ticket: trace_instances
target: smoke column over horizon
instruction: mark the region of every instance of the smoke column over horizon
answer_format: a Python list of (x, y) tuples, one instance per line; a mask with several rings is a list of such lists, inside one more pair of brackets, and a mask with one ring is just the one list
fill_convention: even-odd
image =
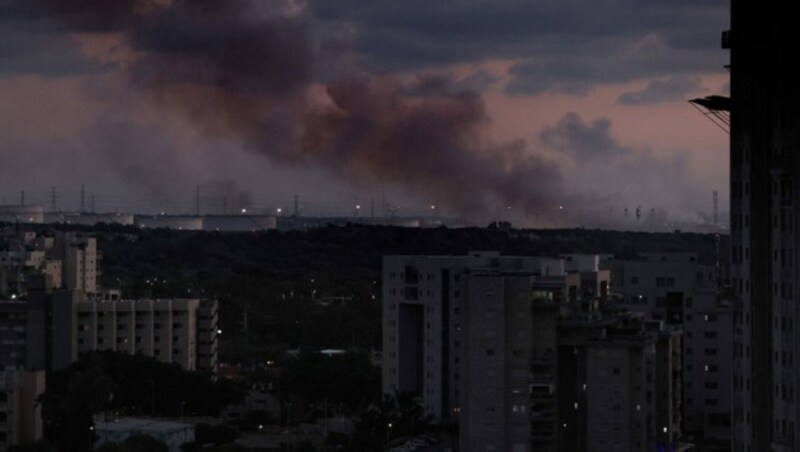
[(528, 150), (523, 140), (495, 144), (486, 138), (490, 122), (483, 99), (474, 92), (457, 90), (444, 78), (430, 76), (407, 83), (381, 76), (355, 75), (326, 82), (322, 100), (313, 88), (321, 82), (315, 79), (314, 63), (317, 50), (302, 10), (292, 1), (199, 0), (33, 0), (34, 10), (41, 13), (44, 5), (78, 42), (86, 38), (111, 40), (126, 51), (113, 55), (88, 55), (98, 61), (124, 70), (132, 86), (161, 106), (177, 110), (208, 136), (239, 141), (243, 146), (278, 163), (292, 167), (322, 168), (356, 187), (387, 183), (398, 186), (414, 195), (427, 197), (464, 215), (490, 214), (500, 208), (556, 212), (563, 203), (590, 206), (589, 202), (563, 193), (560, 167), (553, 162)]

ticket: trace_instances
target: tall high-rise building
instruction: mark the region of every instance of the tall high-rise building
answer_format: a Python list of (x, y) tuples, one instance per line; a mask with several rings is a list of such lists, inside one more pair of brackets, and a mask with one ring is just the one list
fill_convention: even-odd
[(620, 304), (630, 311), (642, 313), (650, 318), (683, 330), (681, 376), (683, 383), (683, 412), (682, 439), (693, 442), (704, 450), (730, 450), (732, 431), (732, 359), (733, 309), (727, 296), (719, 293), (715, 267), (698, 262), (697, 255), (690, 253), (646, 253), (635, 259), (625, 260), (605, 259), (599, 267), (610, 270), (613, 292), (621, 296)]
[(462, 451), (500, 451), (531, 452), (609, 450), (651, 450), (676, 446), (681, 435), (681, 331), (664, 322), (625, 312), (618, 303), (608, 301), (609, 271), (600, 269), (598, 256), (567, 255), (561, 258), (502, 256), (493, 251), (460, 256), (388, 256), (384, 258), (383, 319), (383, 392), (387, 395), (406, 393), (414, 396), (433, 419), (459, 423), (458, 445)]
[(800, 233), (795, 219), (800, 209), (798, 201), (798, 180), (800, 160), (793, 157), (800, 149), (800, 91), (791, 65), (796, 52), (795, 19), (787, 4), (746, 2), (742, 0), (732, 0), (731, 30), (723, 35), (723, 47), (731, 49), (731, 139), (730, 143), (732, 288), (739, 306), (734, 325), (734, 451), (788, 451), (800, 449), (800, 403), (798, 388), (800, 369), (794, 355), (800, 346), (800, 335), (795, 327), (800, 319), (800, 298), (798, 292), (797, 250), (800, 243)]

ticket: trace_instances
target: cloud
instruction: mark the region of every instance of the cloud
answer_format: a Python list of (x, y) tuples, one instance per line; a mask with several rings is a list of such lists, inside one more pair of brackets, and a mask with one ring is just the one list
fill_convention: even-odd
[[(595, 85), (602, 84), (615, 84), (673, 74), (678, 76), (678, 80), (689, 78), (691, 74), (721, 70), (722, 63), (709, 56), (708, 52), (702, 49), (677, 49), (669, 45), (661, 35), (649, 34), (634, 40), (615, 39), (611, 42), (604, 44), (599, 42), (589, 45), (594, 51), (584, 54), (566, 53), (525, 60), (512, 66), (509, 71), (512, 77), (506, 88), (506, 93), (514, 95), (534, 95), (549, 91), (581, 96), (588, 94)], [(725, 56), (720, 51), (717, 60)]]
[[(527, 149), (523, 140), (492, 141), (486, 135), (490, 120), (481, 96), (470, 88), (494, 83), (492, 75), (479, 71), (466, 76), (442, 75), (422, 76), (408, 83), (390, 76), (353, 76), (327, 82), (324, 100), (314, 98), (314, 48), (306, 16), (276, 7), (255, 15), (254, 3), (244, 0), (232, 0), (222, 3), (211, 0), (126, 0), (119, 2), (70, 0), (53, 4), (51, 11), (70, 32), (94, 38), (79, 40), (89, 55), (120, 73), (138, 100), (147, 99), (162, 110), (177, 112), (210, 139), (235, 142), (277, 164), (292, 168), (322, 169), (355, 186), (394, 185), (416, 195), (434, 199), (462, 214), (491, 211), (498, 205), (555, 205), (564, 199), (558, 166)], [(143, 185), (151, 193), (170, 192), (173, 181), (187, 179), (180, 171), (183, 160), (171, 148), (185, 145), (138, 124), (111, 119), (100, 119), (83, 134), (124, 180)]]
[(569, 159), (569, 163), (562, 166), (565, 185), (573, 187), (577, 194), (602, 201), (604, 220), (598, 222), (607, 224), (622, 221), (626, 208), (631, 216), (638, 206), (643, 212), (669, 212), (671, 217), (687, 218), (705, 207), (699, 194), (708, 193), (712, 190), (694, 173), (688, 153), (678, 153), (668, 156), (656, 154), (650, 148), (625, 145), (612, 134), (612, 122), (606, 118), (597, 118), (588, 122), (575, 113), (568, 113), (554, 125), (543, 130), (540, 135), (541, 145), (558, 152)]
[(690, 96), (703, 90), (701, 78), (683, 75), (676, 75), (662, 79), (652, 80), (642, 90), (629, 92), (624, 93), (618, 97), (617, 102), (626, 105), (646, 105), (664, 102), (687, 100)]
[[(533, 2), (518, 0), (495, 2), (472, 0), (442, 3), (413, 0), (398, 2), (381, 0), (336, 2), (309, 0), (305, 3), (286, 0), (10, 0), (0, 7), (0, 30), (17, 30), (20, 38), (0, 46), (0, 54), (8, 55), (9, 71), (34, 72), (49, 76), (59, 67), (119, 73), (134, 96), (191, 123), (210, 142), (233, 143), (286, 168), (328, 172), (358, 188), (383, 183), (451, 205), (462, 211), (488, 211), (500, 204), (554, 206), (566, 199), (579, 204), (564, 169), (520, 140), (488, 140), (490, 118), (479, 93), (501, 81), (496, 75), (481, 70), (464, 76), (449, 65), (497, 60), (513, 61), (506, 93), (524, 96), (551, 91), (586, 94), (598, 84), (648, 79), (674, 73), (687, 77), (718, 66), (725, 54), (717, 49), (717, 29), (723, 29), (725, 2), (599, 0), (590, 6), (576, 0)], [(586, 176), (592, 196), (603, 197), (618, 189), (596, 175), (604, 175), (616, 182), (627, 180), (622, 168), (684, 167), (689, 160), (658, 158), (652, 152), (620, 144), (611, 133), (612, 121), (602, 118), (586, 122), (576, 115), (565, 117), (541, 135), (542, 144), (563, 154), (572, 163), (565, 169)], [(137, 146), (143, 145), (142, 162), (150, 161), (150, 153), (168, 152), (173, 145), (184, 151), (192, 146), (159, 138), (159, 133), (137, 124), (137, 118), (122, 118), (134, 123), (97, 121), (99, 129), (84, 128), (87, 141), (97, 134), (97, 146), (108, 148), (121, 141), (118, 173), (130, 172), (131, 185), (148, 169), (136, 161)], [(50, 49), (66, 49), (63, 63), (56, 59), (53, 67), (40, 64)], [(91, 90), (123, 110), (126, 105), (99, 86)], [(180, 166), (188, 159), (155, 158), (165, 166)], [(405, 82), (415, 73), (439, 74)], [(613, 163), (608, 169), (599, 164), (605, 158)], [(170, 189), (153, 183), (153, 192)], [(40, 65), (21, 64), (26, 57)], [(136, 139), (142, 135), (153, 136), (153, 141)]]
[(519, 62), (514, 67), (508, 93), (530, 95), (551, 91), (584, 94), (596, 84), (664, 76), (674, 72), (687, 73), (721, 71), (727, 55), (719, 49), (719, 32), (728, 28), (728, 2), (720, 0), (699, 3), (686, 1), (598, 0), (589, 4), (576, 0), (533, 2), (525, 0), (505, 0), (501, 2), (470, 0), (442, 3), (412, 0), (402, 2), (374, 1), (348, 7), (334, 13), (328, 0), (310, 0), (309, 5), (320, 21), (340, 23), (355, 30), (354, 44), (363, 68), (379, 71), (405, 71), (495, 59), (513, 60)]
[(570, 112), (558, 121), (556, 125), (543, 130), (540, 135), (541, 142), (549, 148), (563, 152), (571, 157), (580, 164), (596, 159), (602, 159), (622, 155), (629, 155), (632, 151), (618, 143), (610, 134), (611, 122), (608, 118), (598, 118), (589, 123), (585, 122), (575, 113)]

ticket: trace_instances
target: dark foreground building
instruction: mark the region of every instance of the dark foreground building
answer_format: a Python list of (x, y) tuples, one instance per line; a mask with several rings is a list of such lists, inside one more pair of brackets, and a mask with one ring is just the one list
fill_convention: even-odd
[(797, 255), (800, 233), (796, 219), (799, 208), (798, 200), (798, 179), (800, 160), (796, 155), (800, 146), (800, 87), (792, 68), (797, 51), (796, 20), (787, 3), (732, 0), (732, 29), (723, 35), (723, 47), (731, 49), (731, 194), (732, 288), (739, 307), (734, 324), (734, 451), (800, 451), (800, 393), (797, 387), (800, 380), (800, 365), (794, 352), (800, 348), (800, 293)]

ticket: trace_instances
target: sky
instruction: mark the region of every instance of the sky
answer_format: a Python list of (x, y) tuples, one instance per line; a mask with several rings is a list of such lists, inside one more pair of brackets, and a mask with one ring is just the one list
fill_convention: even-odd
[(712, 210), (712, 191), (718, 190), (723, 213), (728, 201), (728, 137), (686, 101), (691, 98), (728, 92), (727, 51), (720, 50), (720, 33), (729, 27), (728, 1), (647, 0), (455, 0), (446, 2), (359, 0), (0, 0), (0, 168), (0, 203), (19, 203), (23, 189), (26, 203), (55, 204), (58, 209), (77, 209), (83, 185), (86, 207), (101, 211), (194, 212), (199, 189), (201, 211), (219, 213), (246, 208), (256, 212), (292, 211), (296, 197), (302, 214), (338, 215), (383, 213), (449, 216), (477, 223), (503, 218), (531, 227), (561, 224), (619, 227), (635, 222), (709, 222)]

